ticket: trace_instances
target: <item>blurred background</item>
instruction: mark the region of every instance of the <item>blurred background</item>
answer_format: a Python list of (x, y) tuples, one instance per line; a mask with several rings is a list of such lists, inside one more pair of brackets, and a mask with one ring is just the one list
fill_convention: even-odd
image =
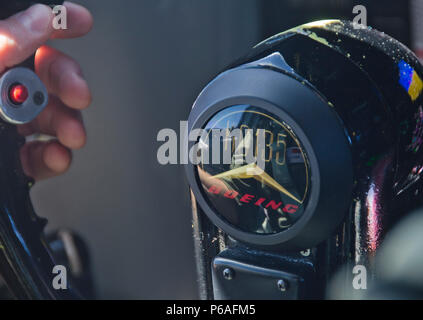
[(406, 0), (363, 1), (343, 0), (125, 0), (88, 0), (77, 1), (90, 9), (95, 19), (95, 26), (91, 33), (83, 39), (56, 41), (50, 43), (80, 61), (92, 89), (94, 101), (90, 109), (84, 112), (89, 141), (83, 150), (75, 152), (74, 162), (68, 173), (63, 176), (38, 183), (31, 192), (37, 214), (49, 218), (49, 230), (66, 227), (76, 231), (84, 238), (89, 246), (97, 297), (108, 299), (193, 299), (198, 297), (191, 230), (191, 217), (188, 188), (182, 166), (160, 166), (157, 161), (157, 133), (164, 128), (171, 128), (179, 132), (179, 121), (187, 119), (190, 108), (200, 90), (223, 68), (258, 42), (271, 35), (303, 23), (321, 19), (335, 18), (354, 19), (352, 8), (358, 4), (366, 5), (368, 13), (368, 24), (393, 36), (418, 51), (422, 47), (417, 19), (412, 19), (417, 7), (423, 8), (422, 0), (416, 0), (412, 3)]

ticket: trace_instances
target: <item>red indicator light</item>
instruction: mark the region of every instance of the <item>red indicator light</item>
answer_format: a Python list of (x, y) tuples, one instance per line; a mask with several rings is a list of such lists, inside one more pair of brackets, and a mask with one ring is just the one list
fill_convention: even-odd
[(9, 95), (10, 99), (13, 103), (18, 105), (23, 103), (27, 100), (28, 96), (28, 91), (26, 87), (24, 85), (20, 84), (15, 84), (10, 88)]

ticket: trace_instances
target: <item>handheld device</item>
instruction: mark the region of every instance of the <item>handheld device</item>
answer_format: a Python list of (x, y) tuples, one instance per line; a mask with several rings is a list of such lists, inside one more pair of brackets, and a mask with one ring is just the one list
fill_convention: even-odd
[[(29, 191), (34, 182), (31, 178), (25, 176), (21, 166), (19, 150), (26, 140), (17, 133), (16, 124), (31, 122), (44, 108), (48, 102), (48, 95), (45, 87), (33, 70), (33, 57), (20, 66), (13, 67), (0, 76), (0, 212), (0, 272), (9, 290), (16, 299), (74, 299), (80, 296), (70, 284), (68, 290), (55, 290), (52, 285), (54, 275), (52, 272), (56, 262), (45, 238), (43, 231), (46, 221), (35, 214), (30, 200)], [(27, 8), (36, 2), (18, 0), (16, 1), (1, 1), (0, 6), (0, 18), (4, 19)], [(48, 5), (58, 5), (63, 1), (35, 1)]]

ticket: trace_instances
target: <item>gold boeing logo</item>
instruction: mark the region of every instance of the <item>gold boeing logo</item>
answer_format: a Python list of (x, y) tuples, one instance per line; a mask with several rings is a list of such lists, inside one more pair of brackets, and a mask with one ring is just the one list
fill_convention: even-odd
[[(308, 183), (308, 168), (306, 159), (299, 140), (289, 126), (263, 110), (255, 107), (241, 105), (227, 108), (215, 114), (205, 127), (208, 132), (207, 138), (202, 139), (207, 145), (206, 152), (202, 153), (203, 158), (197, 169), (199, 180), (208, 204), (221, 216), (232, 224), (244, 231), (263, 234), (275, 233), (287, 228), (294, 224), (304, 212), (304, 203), (307, 199)], [(211, 155), (218, 155), (214, 158), (220, 161), (208, 161)], [(218, 130), (216, 134), (210, 135), (214, 130)], [(230, 160), (222, 164), (222, 159)], [(212, 141), (217, 136), (219, 140)]]
[(284, 194), (299, 203), (303, 202), (300, 200), (291, 193), (277, 182), (255, 163), (247, 165), (218, 174), (212, 177), (217, 179), (224, 178), (228, 178), (247, 179), (252, 178)]

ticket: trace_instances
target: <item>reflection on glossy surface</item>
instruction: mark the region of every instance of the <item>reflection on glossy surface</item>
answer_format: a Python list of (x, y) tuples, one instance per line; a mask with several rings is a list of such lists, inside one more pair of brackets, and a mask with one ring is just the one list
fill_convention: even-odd
[(261, 182), (262, 184), (272, 188), (286, 195), (300, 204), (302, 202), (285, 188), (278, 183), (269, 175), (265, 171), (260, 168), (254, 163), (253, 163), (213, 176), (213, 178), (218, 179), (224, 178), (239, 179), (247, 179), (252, 178), (256, 180)]
[(357, 197), (353, 203), (355, 210), (355, 219), (354, 223), (355, 235), (355, 264), (371, 265), (375, 254), (381, 244), (388, 227), (388, 220), (391, 200), (387, 196), (390, 192), (392, 181), (391, 173), (394, 160), (392, 154), (388, 155), (377, 160), (373, 167), (366, 176), (362, 177), (357, 187)]
[[(260, 234), (268, 234), (280, 232), (294, 224), (303, 215), (306, 198), (309, 191), (309, 169), (305, 154), (298, 139), (289, 127), (273, 115), (258, 108), (250, 106), (232, 106), (221, 111), (211, 118), (204, 129), (208, 132), (207, 137), (201, 140), (202, 150), (207, 149), (209, 158), (213, 152), (219, 151), (221, 163), (217, 164), (204, 157), (197, 170), (206, 197), (219, 215), (236, 227), (243, 231)], [(261, 157), (264, 164), (264, 169), (260, 168), (257, 163), (248, 163), (247, 155), (250, 151), (255, 158)], [(229, 164), (222, 164), (224, 151), (231, 153), (231, 160)], [(264, 148), (259, 148), (259, 131), (264, 133)], [(239, 141), (237, 136), (230, 136), (234, 129), (240, 129), (242, 134)], [(217, 144), (213, 144), (212, 138), (216, 136), (216, 132), (222, 133)]]
[(423, 157), (421, 145), (423, 140), (422, 82), (423, 70), (416, 57), (406, 47), (387, 35), (368, 28), (355, 29), (352, 23), (334, 20), (308, 24), (289, 30), (264, 41), (254, 49), (244, 61), (254, 61), (270, 54), (279, 53), (294, 72), (304, 79), (304, 84), (314, 87), (329, 101), (329, 105), (339, 116), (344, 126), (354, 155), (356, 178), (352, 207), (355, 216), (345, 222), (347, 231), (350, 223), (355, 226), (353, 234), (355, 244), (353, 251), (358, 260), (368, 262), (370, 257), (376, 250), (391, 225), (404, 214), (423, 202), (418, 197), (422, 189)]
[[(232, 64), (231, 69), (272, 56), (279, 56), (283, 62), (278, 65), (275, 58), (272, 65), (261, 66), (288, 74), (307, 86), (316, 90), (338, 116), (350, 144), (354, 160), (354, 188), (349, 211), (341, 228), (324, 242), (311, 250), (310, 258), (318, 267), (319, 279), (324, 279), (319, 285), (323, 288), (339, 266), (347, 264), (350, 268), (344, 275), (343, 283), (352, 284), (352, 267), (357, 264), (364, 265), (368, 272), (368, 280), (374, 276), (373, 259), (387, 233), (408, 213), (423, 205), (423, 99), (422, 90), (423, 68), (413, 53), (393, 38), (369, 28), (355, 29), (353, 23), (334, 20), (304, 25), (279, 34), (260, 43), (245, 57)], [(227, 240), (227, 251), (243, 244)], [(282, 257), (288, 253), (279, 253)]]
[(38, 217), (33, 210), (29, 194), (29, 188), (33, 185), (33, 181), (24, 176), (21, 166), (19, 150), (25, 140), (19, 136), (15, 126), (0, 122), (0, 226), (0, 272), (14, 297), (20, 299), (65, 299), (80, 298), (71, 286), (66, 290), (54, 290), (51, 284), (51, 275), (55, 262), (46, 242), (43, 231), (46, 221)]

